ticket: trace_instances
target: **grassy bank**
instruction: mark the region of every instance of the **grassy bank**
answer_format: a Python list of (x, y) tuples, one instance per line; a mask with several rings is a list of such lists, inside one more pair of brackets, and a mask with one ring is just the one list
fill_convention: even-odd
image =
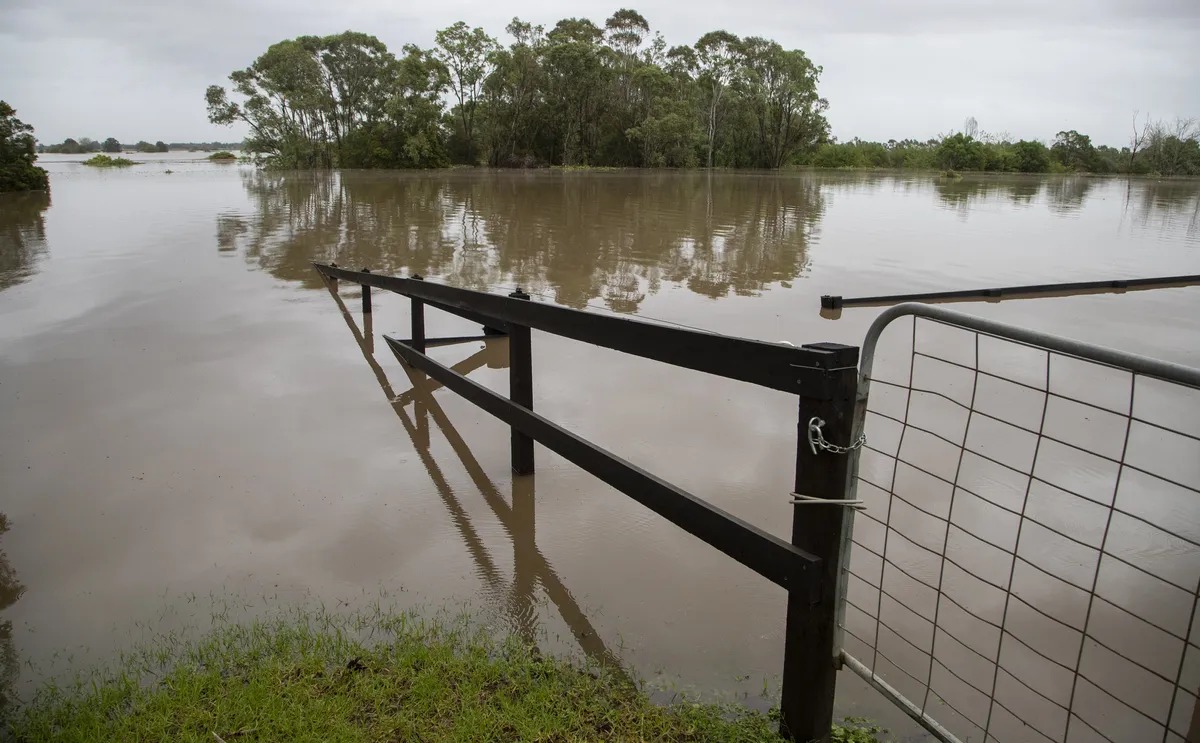
[[(107, 741), (111, 740), (244, 741), (780, 741), (769, 716), (738, 708), (685, 702), (668, 707), (656, 706), (621, 673), (541, 656), (537, 650), (514, 639), (495, 640), (463, 619), (441, 622), (377, 612), (371, 616), (297, 612), (249, 624), (227, 624), (192, 642), (167, 637), (124, 657), (115, 667), (80, 677), (68, 687), (46, 685), (31, 703), (9, 716), (8, 732), (16, 741)], [(871, 741), (869, 733), (837, 728), (835, 740)]]

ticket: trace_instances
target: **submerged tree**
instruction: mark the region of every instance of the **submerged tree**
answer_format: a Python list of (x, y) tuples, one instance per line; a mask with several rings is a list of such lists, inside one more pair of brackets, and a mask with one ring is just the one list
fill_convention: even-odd
[[(504, 49), (482, 29), (458, 22), (438, 32), (431, 52), (408, 46), (399, 61), (374, 37), (352, 32), (326, 37), (301, 37), (273, 45), (249, 67), (231, 74), (232, 91), (213, 85), (206, 93), (210, 121), (220, 124), (245, 123), (250, 129), (246, 151), (280, 167), (436, 166), (445, 162), (448, 152), (456, 162), (502, 165), (708, 165), (778, 167), (789, 164), (827, 139), (826, 102), (816, 94), (819, 69), (801, 52), (764, 39), (741, 40), (724, 30), (706, 34), (693, 46), (670, 47), (639, 12), (624, 7), (599, 26), (587, 18), (565, 18), (548, 30), (515, 19), (505, 28), (514, 41)], [(726, 116), (738, 122), (725, 132)]]
[(448, 70), (450, 87), (458, 102), (456, 119), (460, 125), (465, 148), (465, 156), (468, 162), (474, 164), (477, 159), (474, 140), (475, 121), (484, 82), (494, 66), (494, 53), (499, 47), (496, 41), (485, 33), (482, 28), (469, 28), (464, 22), (460, 21), (436, 33), (436, 57)]
[(723, 110), (722, 105), (726, 90), (733, 79), (737, 68), (739, 40), (736, 36), (722, 30), (707, 33), (697, 41), (695, 47), (700, 79), (704, 86), (707, 100), (707, 165), (711, 168), (714, 164), (714, 149)]
[(534, 152), (539, 136), (543, 100), (544, 71), (541, 64), (542, 51), (546, 42), (544, 28), (514, 19), (505, 29), (515, 41), (506, 49), (497, 49), (491, 53), (492, 72), (484, 81), (482, 126), (488, 150), (487, 161), (492, 165), (522, 165), (537, 161)]
[(1054, 144), (1050, 148), (1051, 155), (1054, 160), (1068, 169), (1087, 171), (1092, 169), (1096, 159), (1096, 151), (1090, 137), (1073, 130), (1068, 131), (1060, 131), (1056, 136)]
[(16, 118), (16, 111), (7, 103), (0, 99), (0, 192), (39, 190), (45, 190), (49, 188), (48, 174), (44, 169), (36, 166), (36, 140), (33, 135), (34, 128)]
[(248, 68), (230, 74), (233, 90), (243, 100), (233, 101), (223, 87), (211, 85), (205, 93), (210, 121), (217, 124), (245, 123), (251, 130), (243, 149), (269, 163), (284, 168), (310, 168), (391, 166), (427, 167), (445, 164), (440, 131), (435, 142), (408, 142), (411, 136), (427, 138), (441, 112), (440, 103), (432, 111), (429, 104), (438, 98), (445, 85), (445, 74), (429, 56), (414, 47), (406, 47), (407, 58), (398, 61), (377, 38), (361, 33), (347, 32), (327, 37), (304, 36), (274, 44)]
[(1144, 154), (1149, 171), (1168, 176), (1193, 175), (1200, 175), (1200, 122), (1194, 119), (1179, 118), (1173, 123), (1160, 121), (1148, 124)]
[(757, 132), (753, 163), (757, 167), (778, 168), (788, 163), (796, 152), (813, 149), (828, 138), (829, 128), (824, 115), (829, 103), (817, 96), (816, 85), (821, 69), (813, 65), (804, 53), (798, 50), (788, 51), (775, 42), (753, 36), (740, 43), (741, 57), (736, 85), (743, 103), (752, 113)]

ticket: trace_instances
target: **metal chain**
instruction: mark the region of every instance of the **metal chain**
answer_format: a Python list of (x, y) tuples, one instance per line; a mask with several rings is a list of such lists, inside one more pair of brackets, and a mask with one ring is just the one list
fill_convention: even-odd
[(857, 440), (847, 446), (842, 446), (831, 443), (824, 438), (822, 428), (825, 424), (824, 420), (814, 417), (808, 422), (807, 437), (812, 451), (815, 456), (818, 449), (837, 454), (848, 454), (864, 446), (867, 442), (865, 434), (860, 434)]

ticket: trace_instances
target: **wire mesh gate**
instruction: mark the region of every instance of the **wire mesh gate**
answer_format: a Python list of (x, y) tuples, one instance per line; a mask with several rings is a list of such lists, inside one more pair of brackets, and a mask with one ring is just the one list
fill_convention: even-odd
[(1197, 609), (1200, 574), (1200, 371), (1018, 328), (927, 305), (907, 304), (888, 309), (871, 325), (863, 349), (856, 427), (869, 441), (858, 453), (855, 497), (865, 504), (843, 549), (839, 638), (839, 659), (943, 741), (1196, 741), (1200, 725), (1193, 719), (1200, 680)]

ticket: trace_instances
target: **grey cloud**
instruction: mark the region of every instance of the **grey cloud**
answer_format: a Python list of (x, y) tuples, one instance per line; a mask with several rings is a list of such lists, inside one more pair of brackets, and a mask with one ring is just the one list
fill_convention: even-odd
[[(804, 49), (825, 70), (820, 91), (830, 100), (834, 133), (841, 138), (928, 137), (960, 125), (967, 116), (976, 116), (985, 130), (1046, 139), (1062, 128), (1076, 128), (1102, 143), (1123, 144), (1133, 108), (1159, 116), (1200, 115), (1200, 2), (1193, 0), (1118, 1), (966, 0), (856, 0), (834, 3), (799, 3), (789, 0), (696, 0), (683, 6), (670, 0), (632, 3), (672, 43), (689, 43), (712, 28), (773, 38), (788, 47)], [(545, 0), (521, 0), (504, 6), (454, 1), (421, 6), (376, 0), (213, 0), (133, 0), (97, 3), (93, 0), (9, 0), (0, 5), (0, 68), (6, 71), (2, 94), (47, 142), (78, 135), (179, 139), (237, 138), (242, 133), (208, 125), (201, 95), (206, 84), (223, 83), (230, 71), (246, 66), (272, 42), (302, 34), (325, 34), (351, 29), (372, 33), (396, 50), (406, 42), (430, 46), (435, 30), (462, 18), (499, 36), (512, 16), (549, 25), (566, 15), (602, 20), (621, 4), (586, 2), (565, 6)]]

